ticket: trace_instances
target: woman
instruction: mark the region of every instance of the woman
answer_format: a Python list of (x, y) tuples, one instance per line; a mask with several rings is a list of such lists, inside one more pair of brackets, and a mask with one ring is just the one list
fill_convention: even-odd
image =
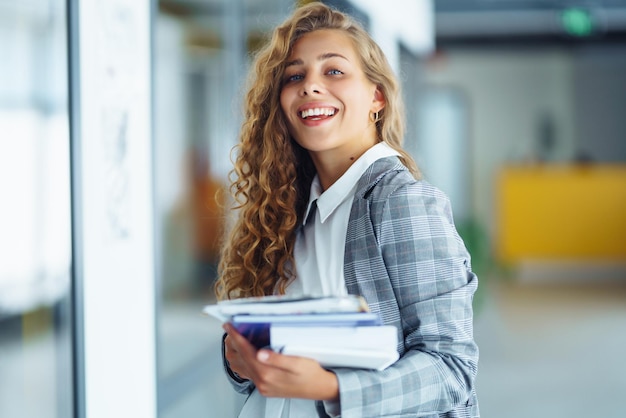
[(478, 356), (472, 330), (472, 299), (478, 281), (470, 269), (470, 257), (454, 227), (448, 199), (439, 191), (421, 179), (415, 163), (401, 147), (403, 135), (403, 111), (397, 83), (383, 53), (362, 28), (345, 15), (317, 2), (300, 8), (275, 31), (269, 44), (257, 54), (246, 102), (246, 110), (234, 172), (233, 192), (240, 203), (238, 217), (224, 248), (216, 290), (220, 299), (277, 294), (362, 295), (387, 325), (398, 327), (400, 360), (383, 371), (340, 368), (324, 369), (314, 360), (255, 349), (229, 325), (225, 323), (224, 362), (229, 379), (240, 393), (250, 393), (240, 416), (290, 417), (329, 416), (356, 417), (478, 417), (478, 408), (474, 387)]

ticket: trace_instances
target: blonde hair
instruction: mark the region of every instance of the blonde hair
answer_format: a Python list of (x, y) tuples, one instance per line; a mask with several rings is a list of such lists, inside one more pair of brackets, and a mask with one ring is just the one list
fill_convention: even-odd
[(307, 152), (294, 141), (290, 135), (280, 104), (283, 73), (294, 43), (305, 34), (322, 29), (340, 30), (351, 38), (366, 77), (379, 87), (385, 98), (385, 107), (379, 113), (376, 124), (378, 139), (387, 143), (401, 154), (401, 159), (416, 178), (420, 176), (416, 164), (401, 146), (404, 133), (404, 109), (397, 80), (382, 51), (360, 24), (346, 15), (318, 2), (313, 2), (295, 10), (292, 16), (274, 30), (271, 41), (256, 54), (245, 99), (245, 113), (232, 176), (231, 190), (237, 203), (235, 209), (240, 212), (223, 248), (219, 268), (220, 276), (214, 288), (219, 299), (269, 295), (276, 293), (283, 294), (288, 283), (295, 276), (293, 254), (296, 229), (303, 215), (315, 169)]

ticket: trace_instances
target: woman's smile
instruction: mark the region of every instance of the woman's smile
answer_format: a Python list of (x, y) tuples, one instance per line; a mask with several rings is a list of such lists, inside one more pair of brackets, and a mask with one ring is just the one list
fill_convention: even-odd
[(326, 119), (335, 115), (337, 109), (333, 108), (312, 107), (304, 110), (300, 111), (300, 117), (303, 119), (313, 120), (317, 120)]
[(297, 113), (303, 124), (308, 127), (313, 127), (318, 126), (330, 120), (338, 113), (338, 109), (336, 107), (330, 106), (320, 103), (308, 103), (298, 108)]

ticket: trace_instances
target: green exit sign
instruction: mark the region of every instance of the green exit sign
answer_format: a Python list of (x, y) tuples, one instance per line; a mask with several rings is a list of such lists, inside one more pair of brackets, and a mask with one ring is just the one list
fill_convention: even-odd
[(579, 8), (567, 8), (561, 12), (561, 22), (566, 32), (572, 36), (583, 37), (590, 35), (593, 31), (593, 21), (591, 15), (587, 10)]

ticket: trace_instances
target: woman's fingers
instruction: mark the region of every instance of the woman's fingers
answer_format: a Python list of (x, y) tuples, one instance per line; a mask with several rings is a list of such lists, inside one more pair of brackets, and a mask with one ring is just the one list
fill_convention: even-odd
[(278, 397), (291, 397), (329, 400), (338, 397), (338, 385), (336, 377), (333, 373), (322, 368), (317, 361), (302, 357), (285, 355), (266, 349), (258, 350), (230, 324), (225, 324), (223, 328), (228, 334), (225, 340), (226, 354), (231, 370), (243, 378), (252, 380), (259, 392), (265, 396)]
[(311, 360), (301, 357), (285, 355), (266, 349), (257, 350), (256, 358), (260, 363), (294, 374), (298, 374), (301, 369), (302, 371), (302, 364), (313, 360)]
[(338, 396), (338, 383), (335, 374), (322, 368), (317, 361), (307, 358), (280, 354), (272, 351), (262, 349), (257, 352), (257, 360), (265, 366), (255, 382), (259, 391), (265, 396), (290, 397), (324, 400), (335, 400)]
[(251, 379), (252, 377), (250, 363), (256, 356), (256, 350), (250, 343), (229, 324), (225, 324), (223, 327), (227, 334), (225, 341), (225, 357), (229, 364), (231, 370), (244, 379)]

